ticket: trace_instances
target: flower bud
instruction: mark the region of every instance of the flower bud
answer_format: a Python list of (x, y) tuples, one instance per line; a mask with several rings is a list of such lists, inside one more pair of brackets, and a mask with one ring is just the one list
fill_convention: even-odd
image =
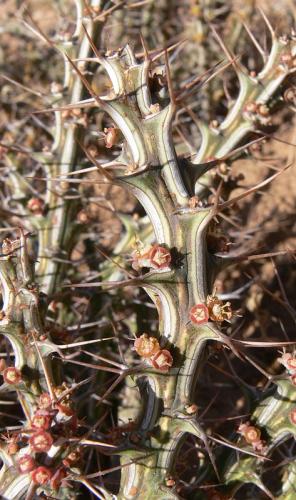
[(48, 452), (51, 447), (53, 443), (53, 439), (50, 433), (42, 430), (35, 433), (30, 437), (29, 442), (30, 445), (35, 452)]
[(158, 340), (154, 337), (149, 337), (148, 334), (144, 333), (134, 341), (134, 348), (139, 355), (144, 358), (149, 358), (160, 350), (160, 346)]
[(161, 269), (166, 268), (170, 265), (171, 261), (171, 255), (168, 249), (164, 247), (157, 245), (153, 245), (149, 253), (149, 258), (151, 263), (151, 267), (155, 269)]
[(202, 303), (198, 303), (200, 304), (197, 304), (191, 308), (189, 314), (191, 322), (199, 325), (207, 323), (209, 319), (209, 313), (208, 309), (206, 305)]
[(22, 381), (22, 377), (21, 373), (19, 369), (15, 367), (9, 367), (5, 369), (2, 374), (5, 382), (8, 384), (17, 384), (21, 382)]
[(50, 426), (51, 422), (51, 417), (49, 413), (48, 413), (43, 414), (43, 412), (39, 410), (35, 414), (32, 418), (31, 424), (32, 428), (37, 429), (47, 430)]
[(253, 426), (248, 426), (246, 430), (245, 430), (243, 434), (245, 439), (247, 443), (252, 444), (257, 442), (260, 441), (261, 433), (259, 429)]
[(25, 474), (32, 471), (35, 468), (36, 464), (34, 458), (29, 455), (30, 454), (24, 454), (18, 461), (18, 468), (19, 472)]
[(33, 470), (31, 474), (32, 480), (35, 484), (43, 485), (47, 483), (51, 478), (52, 477), (52, 473), (50, 469), (46, 467), (42, 466), (39, 466), (37, 469)]
[(296, 373), (296, 358), (294, 357), (290, 357), (286, 362), (287, 369), (292, 373)]
[(114, 127), (104, 128), (105, 136), (104, 135), (105, 143), (106, 148), (111, 148), (115, 145), (118, 140), (119, 136), (119, 129)]
[(42, 393), (39, 397), (38, 405), (40, 409), (41, 408), (46, 409), (51, 407), (52, 401), (50, 396), (49, 393)]
[(213, 295), (209, 295), (207, 298), (207, 305), (209, 313), (209, 316), (212, 321), (221, 322), (225, 321), (225, 320), (229, 321), (233, 316), (233, 312), (232, 311), (230, 302), (223, 303), (217, 296)]
[(185, 410), (188, 415), (191, 415), (196, 414), (198, 410), (198, 406), (195, 404), (190, 404), (192, 405), (187, 405), (185, 406)]
[(295, 408), (290, 412), (289, 417), (292, 424), (296, 425), (296, 408)]
[(150, 360), (153, 367), (159, 370), (164, 372), (168, 372), (173, 363), (173, 359), (171, 354), (168, 350), (162, 349), (164, 350), (160, 350), (155, 354), (153, 356)]
[(27, 203), (27, 208), (33, 213), (37, 215), (41, 215), (43, 214), (44, 204), (43, 200), (42, 200), (38, 198), (31, 198)]

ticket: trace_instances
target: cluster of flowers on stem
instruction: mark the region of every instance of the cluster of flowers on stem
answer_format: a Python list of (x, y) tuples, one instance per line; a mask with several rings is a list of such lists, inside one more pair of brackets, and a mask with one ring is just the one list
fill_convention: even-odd
[[(76, 422), (75, 415), (71, 407), (71, 402), (69, 394), (65, 394), (65, 386), (54, 388), (54, 401), (49, 393), (42, 393), (39, 397), (36, 410), (31, 418), (30, 426), (27, 432), (29, 433), (28, 443), (29, 447), (27, 452), (21, 455), (17, 460), (17, 465), (18, 471), (22, 474), (30, 474), (32, 480), (36, 485), (43, 486), (49, 484), (51, 489), (58, 490), (67, 476), (67, 468), (71, 468), (73, 464), (77, 462), (79, 454), (73, 450), (57, 465), (53, 467), (42, 464), (42, 453), (48, 454), (55, 440), (53, 433), (61, 433), (65, 435), (68, 428), (71, 430), (76, 427)], [(67, 430), (64, 426), (67, 425)]]
[(263, 103), (257, 103), (253, 101), (246, 104), (245, 109), (244, 107), (244, 112), (248, 119), (252, 120), (250, 121), (258, 122), (264, 126), (270, 125), (271, 123), (270, 113), (268, 107)]
[(168, 372), (171, 367), (173, 363), (173, 358), (170, 352), (165, 349), (161, 349), (158, 341), (156, 337), (150, 336), (148, 334), (144, 333), (134, 341), (134, 349), (138, 355), (145, 359), (149, 360), (150, 364), (156, 369), (163, 372)]
[(230, 302), (225, 303), (221, 300), (215, 295), (208, 295), (205, 303), (199, 303), (194, 305), (190, 310), (189, 314), (191, 322), (198, 325), (206, 324), (209, 320), (216, 322), (230, 321), (233, 316), (233, 313)]
[(172, 260), (170, 251), (166, 247), (158, 245), (154, 245), (147, 247), (142, 247), (138, 242), (136, 249), (132, 254), (132, 268), (138, 271), (142, 268), (149, 268), (153, 269), (158, 270), (169, 268)]
[(251, 445), (255, 451), (264, 452), (265, 450), (265, 443), (261, 438), (261, 431), (257, 427), (253, 426), (248, 422), (240, 424), (240, 425), (238, 429), (238, 433), (242, 435), (247, 443)]
[(288, 353), (284, 352), (280, 358), (278, 358), (278, 361), (284, 366), (287, 371), (289, 375), (289, 377), (293, 385), (296, 385), (296, 357), (290, 353)]

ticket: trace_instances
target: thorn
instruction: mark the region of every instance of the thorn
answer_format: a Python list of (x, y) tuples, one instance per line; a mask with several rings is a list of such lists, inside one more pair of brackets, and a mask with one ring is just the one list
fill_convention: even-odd
[[(97, 171), (97, 167), (96, 166), (94, 167), (90, 167), (83, 169), (78, 170), (70, 172), (67, 174), (68, 176), (77, 175), (83, 173), (87, 173), (93, 171)], [(104, 171), (106, 167), (113, 167), (111, 166), (118, 167), (125, 167), (125, 169), (128, 165), (123, 163), (114, 161), (110, 161), (103, 164)], [(63, 174), (57, 174), (57, 177), (65, 175)], [(100, 164), (101, 165), (102, 167), (102, 164)]]
[(47, 36), (41, 29), (34, 19), (32, 17), (28, 9), (26, 7), (25, 12), (25, 13), (29, 18), (33, 26), (32, 26), (23, 19), (21, 19), (22, 23), (31, 31), (52, 48), (53, 48), (59, 52), (61, 52)]
[(100, 477), (102, 476), (129, 466), (139, 461), (143, 461), (146, 458), (155, 454), (154, 450), (153, 452), (149, 453), (125, 463), (122, 465), (115, 466), (105, 470), (100, 471), (95, 473), (89, 474), (85, 477), (90, 478)]
[(237, 339), (231, 339), (234, 341), (241, 344), (245, 345), (249, 347), (280, 347), (294, 345), (296, 344), (296, 341), (292, 341), (274, 342), (254, 341), (245, 341)]
[(54, 401), (57, 399), (52, 387), (51, 378), (49, 375), (47, 367), (36, 341), (35, 335), (33, 330), (31, 330), (31, 334), (33, 339), (34, 345), (36, 349), (40, 362), (42, 366), (46, 382), (51, 399)]
[(273, 28), (270, 22), (265, 13), (261, 7), (257, 7), (257, 8), (265, 22), (271, 34), (272, 39), (274, 40), (276, 38), (274, 29)]
[(292, 307), (288, 299), (288, 297), (286, 293), (285, 288), (279, 273), (276, 265), (273, 259), (271, 257), (271, 261), (274, 269), (275, 275), (279, 284), (280, 289), (284, 300), (287, 304), (289, 306), (292, 308)]
[(151, 60), (149, 55), (149, 51), (145, 40), (141, 32), (139, 34), (141, 43), (143, 48), (144, 54), (144, 58), (146, 61), (150, 61)]
[(121, 370), (125, 370), (127, 367), (127, 365), (125, 364), (121, 364), (102, 356), (100, 356), (92, 352), (82, 349), (80, 352), (89, 356), (97, 360), (102, 361), (106, 363), (116, 367)]
[(95, 55), (98, 60), (98, 62), (102, 62), (103, 59), (99, 53), (97, 48), (89, 34), (85, 25), (83, 24), (82, 23), (82, 27), (84, 31), (88, 41)]
[[(223, 65), (223, 66), (212, 73), (213, 69), (220, 65), (223, 61), (218, 62), (216, 65), (205, 72), (201, 75), (197, 77), (191, 82), (188, 85), (182, 92), (182, 89), (179, 96), (178, 94), (177, 101), (180, 100), (185, 99), (191, 96), (193, 93), (201, 88), (206, 85), (213, 79), (228, 68), (228, 67), (233, 65), (234, 62), (239, 60), (241, 56), (240, 55), (233, 58), (228, 62)], [(186, 95), (182, 97), (182, 93), (185, 93), (188, 89), (189, 88), (193, 87), (201, 79), (208, 74), (209, 73), (211, 74), (204, 80), (194, 89)]]
[(39, 91), (36, 91), (31, 88), (30, 88), (11, 78), (3, 74), (0, 74), (0, 77), (18, 87), (28, 92), (41, 98), (45, 98), (46, 96), (46, 94)]
[(74, 364), (79, 366), (83, 366), (89, 368), (97, 370), (105, 371), (122, 375), (122, 370), (121, 370), (114, 368), (109, 367), (104, 365), (93, 365), (93, 364), (80, 361), (76, 361), (68, 358), (64, 356), (64, 357), (60, 358), (64, 361), (63, 362)]
[(73, 347), (75, 348), (77, 347), (91, 344), (106, 341), (113, 340), (117, 337), (106, 337), (108, 338), (93, 339), (93, 340), (77, 342), (68, 344), (64, 344), (58, 345), (60, 344), (55, 344), (55, 348), (56, 347), (60, 349), (68, 349)]
[(180, 127), (176, 125), (175, 128), (179, 136), (186, 146), (189, 151), (190, 155), (192, 156), (196, 152), (192, 145), (191, 145), (189, 141), (185, 136), (183, 132)]
[(125, 4), (125, 0), (123, 0), (116, 3), (116, 4), (111, 7), (107, 9), (102, 11), (101, 14), (100, 14), (94, 18), (94, 21), (98, 21), (105, 22), (107, 17), (113, 12), (116, 10), (117, 10)]
[(165, 58), (165, 63), (167, 80), (168, 88), (170, 99), (174, 109), (176, 108), (176, 101), (174, 93), (173, 87), (170, 70), (169, 65), (168, 57), (168, 53), (166, 49), (164, 54)]
[(212, 23), (209, 23), (210, 28), (212, 31), (215, 37), (225, 54), (227, 58), (232, 65), (236, 72), (237, 74), (241, 69), (242, 71), (242, 67), (237, 62), (238, 57), (233, 55), (226, 46)]
[(266, 377), (268, 381), (271, 381), (273, 378), (273, 376), (266, 371), (260, 366), (249, 356), (244, 353), (243, 355), (244, 359), (250, 363), (253, 366), (262, 374)]
[(248, 255), (240, 257), (243, 259), (247, 259), (248, 261), (252, 261), (260, 259), (264, 259), (279, 256), (288, 255), (293, 256), (295, 253), (295, 251), (289, 250), (282, 250), (284, 251), (272, 252), (262, 254)]
[[(152, 57), (152, 62), (153, 62), (158, 59), (163, 55), (166, 53), (164, 52), (169, 52), (180, 46), (188, 41), (187, 39), (183, 39), (170, 46), (165, 49), (160, 50), (160, 51), (156, 56)], [(156, 52), (155, 50), (151, 52)]]
[(100, 107), (105, 108), (104, 102), (100, 99), (92, 88), (90, 84), (83, 74), (81, 72), (77, 66), (71, 59), (67, 54), (63, 54), (78, 75), (86, 88), (90, 94), (95, 100)]
[(243, 449), (235, 445), (229, 441), (224, 438), (223, 440), (215, 437), (211, 435), (207, 435), (208, 439), (212, 440), (218, 443), (226, 446), (233, 449), (245, 454), (248, 455), (258, 458), (261, 460), (271, 461), (272, 460), (263, 455), (257, 454), (248, 450)]
[(76, 138), (76, 140), (80, 147), (87, 157), (96, 167), (99, 172), (106, 178), (110, 181), (112, 182), (114, 179), (114, 175), (110, 173), (101, 166), (101, 165), (90, 152), (85, 148), (84, 147), (80, 141)]
[(265, 63), (267, 59), (267, 54), (266, 52), (261, 46), (246, 23), (243, 20), (242, 23), (247, 33), (255, 46), (262, 57), (264, 62)]
[(135, 275), (131, 273), (122, 266), (114, 259), (109, 256), (104, 252), (97, 246), (96, 247), (96, 248), (102, 256), (111, 262), (126, 274), (132, 279), (135, 278)]
[[(288, 141), (286, 141), (277, 137), (272, 134), (267, 134), (269, 133), (264, 132), (264, 137), (266, 138), (270, 138), (278, 142), (291, 146), (296, 148), (296, 144)], [(253, 132), (257, 134), (258, 134), (262, 135), (262, 131), (258, 130), (254, 130)]]
[(107, 286), (109, 290), (110, 289), (116, 289), (117, 287), (134, 286), (139, 286), (141, 282), (142, 281), (138, 278), (133, 278), (135, 279), (124, 280), (116, 282), (111, 281), (107, 282), (100, 282), (90, 283), (82, 284), (84, 283), (76, 284), (67, 284), (63, 285), (63, 288), (81, 288), (98, 287), (102, 287)]
[(72, 110), (76, 109), (94, 107), (95, 105), (95, 99), (94, 100), (93, 98), (82, 101), (76, 103), (63, 106), (43, 109), (31, 112), (31, 114), (50, 113), (48, 112), (65, 111)]
[[(33, 179), (42, 181), (47, 182), (59, 182), (61, 183), (66, 182), (74, 184), (87, 184), (110, 185), (110, 183), (108, 182), (100, 181), (96, 181), (92, 179), (87, 180), (79, 179), (69, 179), (66, 177), (63, 178), (61, 173), (61, 177), (48, 177), (25, 176), (26, 179)], [(14, 214), (10, 213), (13, 215), (17, 215), (18, 214)], [(22, 216), (25, 217), (25, 215)]]
[(214, 202), (212, 210), (212, 214), (214, 218), (219, 212), (219, 201), (221, 192), (223, 185), (223, 181), (222, 178), (219, 184), (217, 189), (216, 190)]
[(289, 164), (279, 171), (265, 180), (251, 188), (247, 190), (242, 194), (235, 197), (223, 203), (218, 206), (219, 211), (223, 210), (231, 206), (237, 202), (244, 198), (250, 194), (257, 191), (270, 183), (292, 166), (292, 164)]
[(219, 474), (219, 473), (214, 456), (208, 442), (208, 436), (204, 433), (203, 432), (201, 438), (204, 444), (204, 445), (209, 457), (214, 470), (217, 478), (219, 482), (221, 482), (221, 478)]

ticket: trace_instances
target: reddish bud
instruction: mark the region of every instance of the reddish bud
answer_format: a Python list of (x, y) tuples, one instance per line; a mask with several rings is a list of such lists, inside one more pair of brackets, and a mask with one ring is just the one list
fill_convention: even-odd
[(67, 475), (67, 473), (64, 468), (61, 467), (56, 470), (56, 471), (53, 475), (50, 481), (50, 485), (52, 489), (57, 490), (58, 490), (63, 480)]
[(244, 108), (246, 112), (251, 113), (256, 113), (257, 111), (257, 107), (258, 107), (256, 103), (257, 102), (250, 102), (246, 104), (245, 108)]
[(150, 360), (153, 367), (159, 370), (164, 372), (168, 372), (173, 363), (173, 359), (171, 354), (168, 350), (162, 349), (164, 350), (160, 350), (155, 354), (153, 356)]
[(5, 369), (2, 374), (5, 382), (8, 384), (17, 384), (21, 382), (22, 378), (20, 370), (15, 367), (9, 367)]
[(65, 466), (70, 468), (70, 467), (78, 462), (80, 458), (80, 453), (77, 451), (71, 451), (68, 456), (63, 460), (63, 463)]
[(161, 109), (159, 103), (154, 103), (156, 104), (152, 104), (149, 106), (149, 110), (151, 114), (155, 114), (159, 113)]
[(201, 200), (197, 197), (199, 196), (193, 196), (189, 198), (188, 205), (190, 209), (195, 209), (198, 205), (200, 201)]
[(258, 107), (258, 113), (262, 116), (267, 117), (265, 116), (269, 116), (269, 110), (267, 106), (263, 104), (260, 104)]
[(171, 261), (171, 255), (168, 249), (164, 247), (156, 245), (153, 245), (149, 253), (149, 258), (151, 263), (151, 267), (155, 269), (161, 269), (166, 268), (170, 265)]
[(48, 414), (43, 414), (39, 411), (37, 411), (33, 417), (31, 422), (31, 426), (35, 429), (46, 430), (50, 427), (51, 421), (51, 416)]
[(293, 61), (293, 57), (291, 53), (292, 52), (290, 52), (282, 54), (280, 58), (281, 62), (287, 65), (288, 66), (290, 66)]
[(44, 207), (44, 203), (41, 199), (37, 198), (32, 198), (28, 201), (27, 206), (28, 210), (37, 215), (42, 215)]
[(292, 424), (296, 425), (296, 408), (295, 408), (290, 412), (289, 417)]
[(82, 209), (77, 215), (77, 219), (79, 223), (83, 224), (87, 224), (92, 220), (87, 212), (87, 211)]
[(35, 452), (48, 452), (51, 447), (53, 443), (53, 439), (50, 433), (47, 432), (42, 430), (42, 431), (37, 432), (32, 435), (29, 440), (29, 443), (32, 448)]
[(68, 417), (72, 417), (73, 416), (75, 412), (74, 411), (71, 407), (69, 403), (58, 403), (56, 406), (60, 413), (61, 412), (63, 414)]
[(192, 322), (199, 325), (207, 323), (209, 319), (209, 313), (208, 309), (206, 305), (202, 303), (198, 304), (197, 304), (191, 308), (189, 314), (191, 322)]
[(287, 359), (286, 364), (288, 369), (293, 373), (295, 370), (296, 372), (296, 358), (290, 357), (292, 358)]
[(221, 322), (225, 321), (223, 320), (228, 320), (228, 321), (232, 318), (233, 314), (230, 302), (223, 303), (217, 296), (213, 295), (209, 295), (207, 298), (207, 305), (209, 313), (209, 316), (212, 321)]
[(41, 466), (34, 470), (33, 470), (31, 474), (32, 480), (35, 484), (43, 485), (47, 483), (51, 478), (52, 477), (52, 473), (50, 469), (46, 467), (42, 466)]
[(165, 481), (166, 486), (170, 488), (175, 486), (176, 484), (176, 483), (175, 479), (171, 476), (170, 476), (166, 478)]
[(114, 144), (116, 144), (117, 141), (119, 137), (119, 129), (114, 127), (104, 128), (105, 136), (105, 144), (106, 148), (112, 148)]
[(39, 398), (38, 405), (41, 408), (46, 409), (51, 407), (52, 401), (50, 396), (49, 393), (42, 393)]
[(198, 410), (198, 406), (195, 404), (190, 404), (192, 405), (187, 405), (185, 406), (185, 410), (188, 415), (191, 415), (196, 414)]
[(160, 348), (158, 340), (154, 337), (149, 337), (147, 333), (146, 335), (145, 333), (135, 340), (134, 344), (134, 348), (139, 355), (144, 358), (149, 358), (160, 350)]
[(260, 441), (261, 433), (259, 429), (253, 426), (248, 426), (246, 430), (245, 430), (243, 434), (245, 439), (248, 442), (246, 443), (252, 444), (257, 442)]
[(18, 461), (18, 468), (19, 472), (25, 474), (30, 472), (35, 468), (36, 464), (34, 458), (27, 454), (24, 454)]
[(9, 443), (7, 450), (7, 453), (10, 455), (14, 455), (19, 451), (19, 447), (17, 443), (16, 442), (13, 442)]

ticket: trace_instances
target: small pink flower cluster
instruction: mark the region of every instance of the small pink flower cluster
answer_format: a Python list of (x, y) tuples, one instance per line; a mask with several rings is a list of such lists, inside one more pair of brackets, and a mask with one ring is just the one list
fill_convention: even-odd
[(199, 325), (207, 323), (209, 319), (216, 322), (230, 321), (233, 316), (233, 311), (232, 311), (230, 302), (223, 303), (216, 295), (208, 295), (205, 303), (199, 303), (195, 305), (190, 309), (189, 314), (190, 319), (192, 323)]
[(160, 371), (164, 372), (168, 372), (171, 367), (173, 363), (173, 359), (171, 353), (165, 349), (161, 349), (158, 340), (154, 337), (147, 335), (149, 334), (144, 333), (134, 341), (134, 348), (137, 353), (142, 357), (149, 360), (150, 364), (155, 368)]
[(265, 443), (261, 438), (261, 431), (257, 427), (253, 426), (248, 422), (240, 424), (240, 425), (238, 429), (238, 433), (240, 433), (244, 438), (246, 442), (252, 446), (255, 451), (264, 452), (266, 447), (265, 448)]
[(283, 353), (281, 357), (277, 359), (286, 369), (289, 375), (289, 377), (293, 385), (296, 385), (296, 357), (290, 353)]
[(164, 269), (169, 267), (171, 263), (171, 256), (170, 251), (166, 248), (162, 246), (158, 245), (154, 245), (149, 247), (141, 249), (142, 248), (137, 248), (132, 255), (132, 265), (133, 269), (138, 270), (145, 267), (154, 269), (159, 270)]

